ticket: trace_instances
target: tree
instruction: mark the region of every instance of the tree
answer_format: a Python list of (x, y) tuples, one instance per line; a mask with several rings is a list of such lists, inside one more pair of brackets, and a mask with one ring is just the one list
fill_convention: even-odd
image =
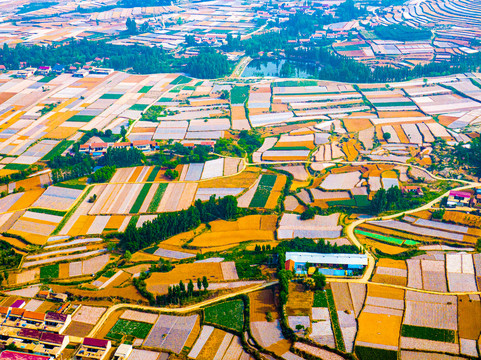
[(187, 287), (187, 293), (190, 298), (193, 294), (194, 290), (194, 285), (192, 279), (190, 279)]
[(198, 291), (201, 291), (202, 289), (202, 281), (200, 277), (197, 279), (197, 287)]
[(475, 248), (477, 252), (481, 252), (481, 238), (478, 238), (476, 244)]
[(187, 66), (187, 72), (193, 77), (206, 79), (219, 78), (224, 76), (228, 74), (230, 70), (230, 66), (226, 56), (222, 54), (211, 48), (206, 48), (208, 49), (203, 50), (196, 56), (189, 59)]
[(378, 214), (382, 212), (386, 211), (387, 207), (388, 207), (388, 203), (386, 191), (385, 189), (381, 188), (376, 193), (373, 198), (370, 205), (370, 209), (372, 214)]
[(206, 276), (203, 276), (202, 283), (204, 289), (206, 292), (209, 285), (208, 281)]
[(306, 210), (301, 214), (300, 219), (303, 220), (313, 219), (315, 217), (316, 211), (314, 207), (308, 206)]
[(383, 138), (385, 141), (389, 141), (387, 140), (391, 139), (391, 134), (388, 132), (384, 132), (383, 134)]
[(165, 175), (168, 179), (172, 180), (178, 177), (179, 174), (177, 170), (168, 169), (165, 171)]
[(186, 293), (186, 289), (185, 285), (181, 279), (179, 282), (179, 286), (180, 292), (181, 294), (185, 294)]
[(314, 281), (314, 285), (316, 290), (324, 290), (324, 288), (326, 285), (326, 278), (323, 274), (319, 273), (315, 273), (312, 277), (312, 278)]
[(124, 254), (124, 259), (125, 257), (126, 261), (130, 261), (132, 257), (132, 255), (130, 251), (128, 250), (126, 250)]
[(126, 130), (125, 126), (122, 125), (121, 128), (120, 132), (123, 139), (124, 137), (124, 140), (127, 134), (127, 128)]
[(127, 32), (127, 33), (132, 35), (137, 34), (138, 30), (137, 29), (137, 25), (135, 19), (133, 19), (129, 17), (126, 22)]

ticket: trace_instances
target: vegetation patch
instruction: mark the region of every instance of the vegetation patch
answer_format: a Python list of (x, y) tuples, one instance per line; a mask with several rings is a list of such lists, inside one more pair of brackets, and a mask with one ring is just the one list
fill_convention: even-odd
[(254, 207), (261, 208), (265, 206), (270, 195), (277, 178), (277, 175), (262, 175), (255, 193), (249, 205), (250, 207)]
[(89, 122), (96, 116), (86, 115), (75, 115), (73, 116), (66, 121), (73, 122)]
[(336, 308), (332, 292), (332, 290), (328, 289), (325, 291), (326, 296), (329, 310), (330, 314), (332, 327), (334, 332), (336, 344), (337, 349), (341, 351), (345, 352), (345, 346), (340, 326)]
[(154, 87), (152, 86), (143, 86), (139, 91), (139, 93), (146, 93), (152, 89)]
[(156, 177), (160, 170), (160, 168), (159, 166), (155, 166), (152, 170), (148, 177), (146, 181), (150, 182), (155, 180)]
[(159, 183), (159, 185), (149, 206), (147, 211), (150, 212), (156, 212), (157, 209), (164, 194), (168, 184), (166, 183)]
[(216, 305), (204, 309), (205, 322), (215, 324), (231, 329), (235, 330), (240, 332), (243, 331), (244, 319), (244, 301), (240, 300), (229, 301)]
[(40, 268), (40, 279), (43, 280), (55, 279), (59, 277), (59, 264), (54, 264), (50, 265), (47, 265)]
[(130, 110), (138, 111), (142, 111), (146, 109), (149, 106), (146, 104), (136, 104), (132, 105), (129, 109)]
[(2, 169), (9, 170), (24, 170), (28, 169), (30, 165), (21, 164), (17, 164), (11, 163), (10, 164), (6, 164), (4, 168)]
[(39, 213), (48, 214), (50, 215), (61, 216), (63, 217), (67, 212), (66, 211), (62, 211), (50, 209), (40, 208), (29, 208), (28, 211)]
[(236, 86), (232, 88), (231, 93), (231, 104), (237, 104), (241, 105), (245, 103), (248, 97), (249, 93), (249, 86)]
[(141, 339), (145, 339), (149, 333), (153, 325), (152, 324), (134, 321), (119, 319), (107, 334), (107, 337), (116, 340), (121, 340), (125, 335), (130, 336)]
[(53, 157), (61, 155), (64, 151), (74, 143), (74, 141), (68, 140), (62, 140), (61, 142), (56, 145), (53, 149), (42, 158), (42, 160), (51, 160)]
[(314, 295), (313, 307), (317, 307), (326, 308), (328, 307), (328, 303), (326, 295), (326, 292), (322, 291), (316, 291)]
[(355, 352), (359, 359), (362, 360), (396, 360), (398, 359), (396, 351), (389, 350), (383, 349), (366, 347), (360, 346), (355, 346)]
[(152, 183), (147, 183), (149, 184), (144, 184), (144, 185), (140, 192), (131, 209), (130, 208), (130, 213), (137, 213), (139, 212), (144, 200), (147, 195), (149, 191), (152, 186)]
[(434, 328), (422, 327), (410, 325), (403, 325), (401, 334), (403, 337), (407, 337), (421, 339), (437, 341), (453, 343), (457, 342), (456, 341), (456, 333), (454, 330)]
[(122, 94), (117, 94), (107, 93), (103, 95), (99, 98), (102, 99), (119, 99), (124, 95)]

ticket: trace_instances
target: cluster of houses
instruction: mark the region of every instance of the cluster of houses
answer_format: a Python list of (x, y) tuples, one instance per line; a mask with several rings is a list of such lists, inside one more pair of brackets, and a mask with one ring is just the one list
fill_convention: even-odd
[(458, 207), (462, 207), (481, 208), (481, 189), (476, 189), (469, 191), (456, 191), (452, 190), (449, 194), (447, 199), (446, 206), (451, 208)]
[(292, 271), (298, 275), (313, 275), (316, 271), (327, 276), (354, 276), (361, 275), (364, 269), (368, 264), (368, 259), (366, 254), (332, 254), (303, 252), (286, 252), (285, 269)]
[[(20, 351), (14, 351), (6, 350), (0, 353), (0, 360), (50, 360), (61, 358), (64, 351), (68, 345), (72, 343), (71, 338), (67, 335), (63, 334), (72, 321), (71, 315), (58, 312), (44, 312), (31, 311), (24, 309), (25, 301), (21, 300), (16, 300), (13, 304), (7, 307), (0, 305), (0, 351), (11, 346)], [(107, 355), (111, 347), (111, 341), (89, 338), (83, 338), (75, 353), (75, 359), (94, 360), (103, 360)], [(63, 305), (60, 310), (64, 309)]]
[[(50, 66), (39, 66), (38, 68), (32, 67), (26, 67), (21, 69), (16, 72), (16, 77), (26, 79), (34, 75), (39, 75), (46, 76), (52, 74), (58, 75), (62, 73), (71, 73), (73, 77), (80, 77), (82, 78), (90, 74), (105, 75), (109, 75), (115, 71), (113, 69), (105, 68), (94, 67), (87, 65), (79, 69), (75, 66), (71, 66), (67, 68), (64, 65), (57, 64), (52, 67)], [(2, 65), (3, 69), (0, 65), (0, 70), (5, 70), (5, 66)]]
[(89, 143), (80, 145), (79, 152), (87, 154), (94, 156), (101, 156), (106, 153), (109, 148), (118, 149), (128, 149), (135, 148), (139, 150), (145, 152), (149, 152), (161, 149), (155, 141), (143, 140), (139, 140), (137, 141), (129, 142), (111, 143), (101, 142)]

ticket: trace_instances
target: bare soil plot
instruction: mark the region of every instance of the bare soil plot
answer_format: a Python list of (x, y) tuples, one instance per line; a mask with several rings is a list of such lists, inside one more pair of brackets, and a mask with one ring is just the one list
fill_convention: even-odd
[(80, 337), (84, 337), (88, 335), (91, 330), (93, 329), (94, 325), (75, 321), (72, 321), (68, 327), (65, 331), (65, 335)]
[(93, 325), (95, 325), (102, 315), (106, 310), (106, 308), (102, 307), (85, 306), (81, 306), (81, 307), (75, 314), (72, 319), (73, 321), (85, 323)]
[(277, 311), (276, 303), (275, 302), (274, 289), (263, 289), (265, 290), (256, 291), (249, 294), (250, 302), (250, 319), (252, 322), (259, 321), (266, 321), (266, 315), (269, 311), (271, 314), (273, 319), (277, 319), (279, 317)]
[(481, 332), (481, 304), (479, 300), (471, 300), (468, 295), (457, 296), (458, 302), (457, 301), (458, 309), (458, 317), (459, 337), (462, 338), (476, 340), (478, 339)]
[(289, 285), (289, 295), (288, 302), (286, 308), (287, 313), (289, 316), (304, 315), (309, 315), (311, 310), (312, 305), (314, 300), (314, 296), (312, 291), (305, 291), (304, 285), (296, 283), (291, 282)]
[(172, 351), (176, 353), (180, 353), (186, 342), (198, 319), (198, 315), (184, 316), (178, 316), (160, 315), (158, 319), (144, 343), (144, 346), (157, 348), (161, 348)]
[(334, 282), (330, 284), (333, 295), (337, 311), (342, 312), (346, 311), (350, 313), (354, 310), (354, 307), (351, 298), (348, 283), (338, 283)]
[(283, 340), (284, 338), (281, 329), (280, 324), (278, 319), (272, 322), (262, 321), (251, 322), (250, 324), (253, 337), (262, 347), (267, 348)]
[(212, 360), (215, 356), (225, 337), (227, 333), (219, 329), (215, 328), (212, 333), (204, 345), (201, 351), (196, 359), (201, 360)]

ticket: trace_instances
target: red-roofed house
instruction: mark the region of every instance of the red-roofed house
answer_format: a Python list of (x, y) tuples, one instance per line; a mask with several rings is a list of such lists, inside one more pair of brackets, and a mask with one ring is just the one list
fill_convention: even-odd
[(469, 206), (472, 195), (471, 193), (462, 191), (450, 191), (447, 202), (447, 206), (449, 207), (464, 206), (468, 207)]
[(83, 340), (82, 344), (75, 355), (75, 360), (103, 360), (107, 355), (111, 347), (111, 342), (108, 340), (89, 338), (85, 337)]
[(3, 351), (0, 355), (0, 360), (50, 360), (54, 358), (50, 356), (44, 356), (25, 353), (24, 353), (13, 351), (5, 350), (7, 351)]

